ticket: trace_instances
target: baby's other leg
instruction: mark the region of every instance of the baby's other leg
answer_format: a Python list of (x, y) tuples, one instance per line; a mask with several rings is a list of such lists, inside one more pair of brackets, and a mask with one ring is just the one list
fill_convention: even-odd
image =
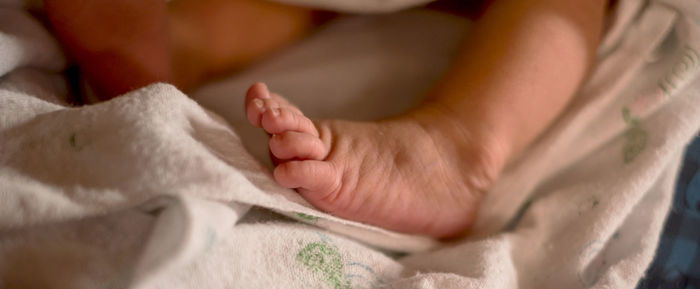
[(69, 54), (79, 65), (94, 92), (103, 99), (107, 99), (153, 82), (172, 82), (173, 78), (171, 62), (172, 50), (169, 39), (166, 3), (161, 0), (122, 0), (109, 2), (94, 0), (45, 0), (45, 8), (56, 35)]
[(99, 98), (108, 99), (154, 82), (171, 82), (186, 92), (211, 77), (241, 68), (285, 46), (304, 35), (312, 27), (312, 10), (259, 0), (175, 0), (168, 3), (162, 0), (119, 0), (107, 2), (96, 0), (46, 0), (45, 5), (48, 17), (60, 41), (79, 65), (90, 85)]

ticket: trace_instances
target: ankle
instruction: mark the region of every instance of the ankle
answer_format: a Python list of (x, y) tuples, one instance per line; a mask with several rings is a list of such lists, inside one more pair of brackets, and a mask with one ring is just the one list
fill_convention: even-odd
[(480, 192), (486, 192), (495, 181), (506, 164), (510, 156), (510, 150), (506, 141), (493, 134), (487, 123), (478, 123), (464, 119), (458, 112), (436, 103), (430, 103), (422, 106), (409, 114), (430, 136), (437, 147), (443, 151), (448, 161), (452, 161), (455, 168), (463, 172), (468, 186)]

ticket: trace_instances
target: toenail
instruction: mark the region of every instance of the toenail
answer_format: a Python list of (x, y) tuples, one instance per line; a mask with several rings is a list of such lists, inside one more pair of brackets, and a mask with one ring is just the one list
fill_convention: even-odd
[(280, 109), (278, 108), (273, 108), (272, 111), (273, 116), (279, 116), (280, 114)]
[(265, 109), (263, 100), (257, 98), (253, 100), (254, 105), (262, 112), (265, 112), (266, 109)]

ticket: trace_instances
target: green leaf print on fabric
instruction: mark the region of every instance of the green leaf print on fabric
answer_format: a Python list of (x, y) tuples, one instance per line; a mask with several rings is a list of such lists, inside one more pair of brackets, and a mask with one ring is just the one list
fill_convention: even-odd
[(319, 217), (317, 217), (309, 215), (302, 213), (296, 213), (297, 216), (302, 219), (310, 222), (315, 223), (319, 220)]
[(308, 244), (297, 253), (296, 260), (317, 274), (321, 274), (327, 283), (337, 289), (350, 288), (350, 284), (343, 276), (343, 270), (344, 266), (342, 261), (342, 257), (336, 248), (332, 247), (325, 243), (318, 242), (314, 242)]
[(638, 125), (638, 119), (637, 119), (631, 115), (629, 108), (625, 107), (622, 110), (622, 114), (623, 120), (627, 123), (629, 127), (625, 133), (625, 143), (623, 147), (623, 160), (625, 164), (631, 163), (645, 148), (647, 143), (648, 136), (647, 132)]

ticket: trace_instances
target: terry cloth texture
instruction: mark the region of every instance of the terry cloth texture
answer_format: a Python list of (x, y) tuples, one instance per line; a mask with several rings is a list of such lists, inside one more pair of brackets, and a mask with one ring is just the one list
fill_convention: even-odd
[(699, 7), (691, 1), (652, 2), (646, 6), (620, 5), (614, 27), (606, 39), (590, 79), (558, 121), (505, 173), (488, 195), (472, 237), (446, 244), (422, 237), (399, 234), (336, 218), (311, 208), (298, 195), (275, 184), (268, 171), (245, 150), (242, 141), (259, 156), (258, 140), (242, 122), (243, 92), (253, 81), (264, 80), (312, 115), (361, 119), (396, 114), (416, 103), (447, 68), (469, 26), (464, 20), (437, 12), (413, 11), (387, 16), (346, 17), (338, 20), (301, 44), (248, 71), (197, 91), (190, 99), (170, 85), (155, 84), (97, 105), (73, 107), (66, 104), (67, 88), (61, 72), (66, 63), (51, 35), (25, 11), (8, 6), (0, 9), (0, 241), (0, 288), (634, 288), (652, 259), (671, 198), (683, 148), (700, 126), (700, 83), (697, 72), (700, 32), (690, 11)]

